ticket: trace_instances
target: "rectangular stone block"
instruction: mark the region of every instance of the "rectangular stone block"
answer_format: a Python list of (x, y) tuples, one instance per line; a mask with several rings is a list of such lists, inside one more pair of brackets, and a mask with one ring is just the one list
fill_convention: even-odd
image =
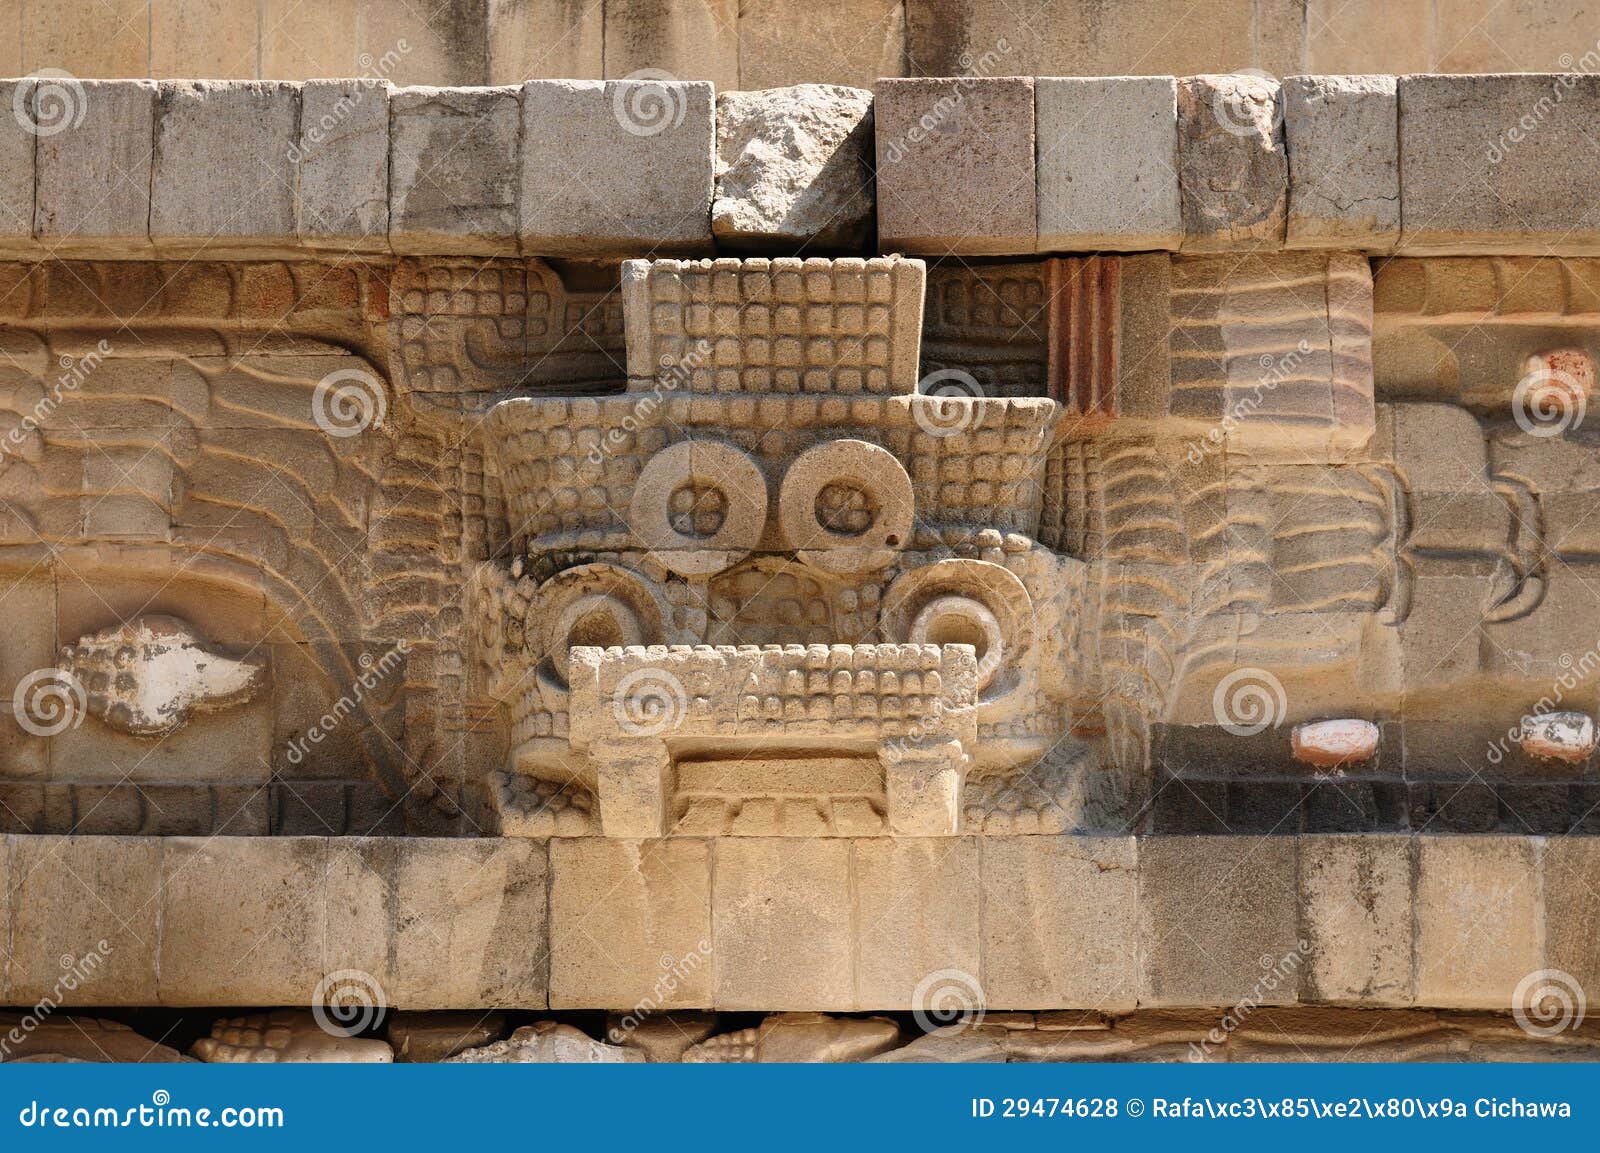
[(623, 255), (638, 256), (708, 251), (712, 243), (710, 212), (713, 192), (715, 145), (713, 87), (706, 82), (536, 80), (522, 87), (521, 246), (525, 254), (563, 256)]
[(519, 136), (518, 92), (514, 87), (454, 89), (416, 87), (396, 89), (390, 97), (390, 243), (395, 252), (438, 252), (486, 255), (516, 252)]
[(1186, 251), (1207, 252), (1272, 249), (1280, 247), (1285, 235), (1288, 175), (1277, 82), (1246, 74), (1188, 76), (1177, 81), (1178, 161)]
[(1172, 77), (1038, 78), (1036, 80), (1038, 252), (1176, 250), (1184, 236), (1177, 172), (1176, 82)]
[(1571, 73), (1562, 75), (1406, 76), (1399, 80), (1399, 128), (1402, 201), (1400, 252), (1449, 254), (1535, 252), (1552, 255), (1600, 253), (1600, 220), (1595, 219), (1592, 190), (1600, 176), (1600, 153), (1593, 144), (1592, 127), (1600, 110), (1600, 76)]
[(880, 250), (913, 253), (987, 255), (1032, 253), (1036, 247), (1037, 209), (1035, 170), (1034, 80), (1026, 77), (990, 78), (959, 77), (934, 79), (887, 79), (876, 85), (875, 116), (879, 240)]
[(392, 947), (395, 924), (392, 894), (398, 859), (407, 843), (399, 838), (329, 837), (323, 842), (327, 845), (326, 882), (323, 894), (326, 929), (319, 959), (324, 974), (350, 969), (370, 974), (389, 997), (397, 986), (396, 967), (399, 959)]
[(245, 81), (255, 75), (258, 61), (258, 5), (238, 3), (234, 0), (171, 0), (149, 4), (150, 54), (150, 75), (159, 78), (205, 77)]
[(1289, 192), (1286, 246), (1290, 248), (1340, 248), (1382, 252), (1392, 251), (1399, 236), (1400, 202), (1396, 81), (1391, 76), (1292, 76), (1282, 82), (1285, 139), (1289, 166)]
[[(10, 116), (0, 124), (0, 251), (25, 252), (33, 248), (33, 225), (35, 198), (35, 154), (38, 125)], [(35, 80), (30, 78), (0, 82), (0, 107), (11, 108), (18, 107), (31, 108)]]
[(158, 248), (226, 255), (232, 250), (293, 245), (295, 236), (296, 131), (299, 117), (299, 86), (287, 83), (267, 82), (170, 81), (161, 84), (158, 95), (150, 226), (150, 238)]
[(325, 924), (326, 840), (309, 838), (170, 838), (163, 844), (159, 1001), (165, 1005), (306, 1005), (323, 974), (321, 963)]
[(7, 13), (0, 17), (0, 27), (8, 40), (15, 34), (17, 42), (8, 46), (6, 62), (17, 67), (15, 74), (34, 73), (46, 67), (66, 67), (80, 77), (140, 77), (150, 75), (150, 25), (149, 0), (100, 0), (92, 8), (58, 4), (20, 4), (7, 6)]
[(849, 900), (849, 843), (843, 840), (778, 838), (724, 838), (713, 842), (713, 947), (717, 977), (716, 1008), (726, 1010), (848, 1010), (853, 1008), (852, 967), (852, 913)]
[(900, 1011), (916, 1007), (917, 990), (941, 973), (976, 992), (981, 970), (979, 930), (979, 853), (976, 839), (864, 839), (854, 842), (856, 909), (855, 1004), (864, 1009)]
[(1094, 1008), (1108, 1011), (1132, 1007), (1138, 1002), (1139, 904), (1136, 846), (1133, 838), (1020, 836), (988, 838), (981, 843), (982, 982), (985, 1002), (990, 1009)]
[(298, 149), (299, 175), (295, 207), (298, 234), (305, 246), (338, 250), (387, 250), (389, 218), (389, 103), (391, 87), (385, 80), (309, 80), (302, 89), (302, 108)]
[(546, 1006), (548, 981), (547, 861), (544, 842), (530, 839), (415, 839), (403, 841), (394, 861), (391, 891), (393, 914), (390, 945), (395, 960), (391, 1004), (406, 1009), (485, 1008), (540, 1008)]
[(1542, 876), (1544, 907), (1545, 952), (1542, 966), (1568, 974), (1591, 1002), (1600, 995), (1600, 839), (1592, 836), (1555, 837), (1544, 844), (1542, 856)]
[(547, 4), (529, 3), (524, 0), (490, 0), (488, 18), (488, 83), (492, 85), (517, 84), (531, 78), (570, 78), (599, 79), (603, 77), (603, 4), (575, 3)]
[(693, 839), (621, 840), (594, 838), (554, 838), (550, 843), (551, 866), (550, 959), (550, 1007), (612, 1009), (648, 1003), (652, 1010), (704, 1008), (714, 1003), (715, 978), (711, 920), (710, 855), (707, 842)]
[(1305, 836), (1298, 839), (1298, 878), (1301, 930), (1309, 946), (1301, 983), (1301, 1000), (1396, 1005), (1412, 1003), (1413, 907), (1412, 893), (1413, 839), (1405, 836), (1341, 835), (1337, 836)]
[(713, 82), (719, 88), (727, 90), (739, 87), (739, 0), (607, 0), (604, 16), (604, 75), (621, 78), (648, 69), (688, 80)]
[(1295, 870), (1295, 838), (1284, 836), (1143, 837), (1139, 845), (1139, 906), (1140, 944), (1144, 967), (1140, 1005), (1231, 1005), (1247, 999), (1262, 1005), (1294, 1003), (1307, 957), (1299, 935)]
[(153, 137), (157, 87), (153, 82), (132, 80), (82, 81), (77, 88), (49, 83), (33, 92), (33, 117), (40, 124), (53, 115), (65, 117), (60, 130), (40, 135), (36, 150), (37, 177), (34, 233), (56, 252), (95, 252), (116, 256), (148, 245)]
[(44, 999), (71, 1005), (149, 1005), (157, 1002), (157, 953), (161, 898), (161, 842), (153, 838), (119, 838), (32, 836), (12, 838), (9, 869), (10, 890), (0, 875), (0, 893), (10, 893), (10, 1001), (32, 1005)]
[[(902, 0), (746, 0), (740, 6), (738, 27), (739, 49), (739, 87), (747, 91), (805, 83), (831, 84), (870, 88), (878, 79), (905, 75), (905, 15)], [(796, 37), (795, 29), (804, 27), (808, 34)]]
[(1417, 876), (1415, 966), (1418, 1003), (1429, 1006), (1509, 1009), (1520, 980), (1544, 964), (1540, 943), (1542, 911), (1534, 840), (1503, 836), (1439, 837), (1420, 839)]

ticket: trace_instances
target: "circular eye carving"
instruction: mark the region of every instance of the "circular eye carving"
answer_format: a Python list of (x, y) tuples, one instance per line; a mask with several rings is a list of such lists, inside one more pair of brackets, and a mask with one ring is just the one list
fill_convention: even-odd
[(729, 567), (758, 545), (767, 517), (767, 485), (759, 466), (745, 453), (725, 442), (695, 440), (676, 443), (653, 455), (640, 472), (630, 504), (629, 521), (633, 533), (669, 568), (683, 575), (707, 575)]
[(831, 573), (862, 572), (884, 567), (908, 543), (913, 520), (914, 498), (910, 479), (903, 465), (886, 449), (862, 440), (842, 439), (813, 446), (794, 460), (783, 479), (779, 496), (779, 519), (785, 538), (806, 562)]
[(598, 563), (578, 566), (555, 575), (539, 586), (529, 612), (530, 624), (537, 624), (537, 654), (536, 679), (541, 698), (553, 712), (566, 709), (568, 651), (575, 645), (606, 647), (658, 643), (663, 633), (664, 610), (658, 590), (641, 576), (618, 566)]
[(910, 626), (907, 639), (913, 643), (950, 644), (971, 644), (977, 655), (977, 686), (980, 693), (989, 685), (1004, 659), (1005, 646), (1000, 624), (994, 613), (979, 601), (961, 595), (941, 595), (931, 600), (918, 611)]
[(879, 626), (886, 640), (944, 644), (971, 644), (976, 652), (980, 715), (993, 711), (1021, 681), (1019, 670), (1034, 641), (1033, 604), (1020, 578), (999, 564), (971, 559), (953, 558), (905, 572), (894, 580), (884, 595)]

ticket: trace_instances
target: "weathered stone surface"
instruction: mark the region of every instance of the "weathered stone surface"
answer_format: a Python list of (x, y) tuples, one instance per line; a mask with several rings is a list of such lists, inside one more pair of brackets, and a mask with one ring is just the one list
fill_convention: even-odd
[(931, 1031), (901, 1047), (867, 1059), (871, 1063), (1005, 1063), (1010, 1059), (1005, 1043), (1009, 1031), (999, 1026), (970, 1026), (952, 1025)]
[(486, 1045), (504, 1036), (506, 1031), (506, 1018), (501, 1012), (399, 1012), (389, 1015), (386, 1026), (386, 1036), (396, 1062), (425, 1063), (438, 1062), (466, 1050)]
[(981, 905), (978, 845), (970, 837), (957, 840), (921, 838), (857, 841), (853, 865), (856, 900), (856, 1002), (865, 1007), (907, 1005), (934, 995), (942, 973), (955, 984), (954, 995), (979, 1000), (976, 987), (980, 970), (979, 910)]
[(875, 86), (875, 109), (879, 250), (936, 255), (988, 255), (1030, 253), (1035, 250), (1036, 226), (1034, 85), (1031, 78), (962, 78), (946, 79), (888, 79)]
[(1290, 1004), (1296, 999), (1307, 957), (1298, 933), (1298, 896), (1295, 889), (1295, 839), (1285, 837), (1147, 837), (1139, 843), (1139, 923), (1144, 985), (1139, 996), (1140, 1005), (1232, 1004), (1248, 997), (1256, 1004)]
[[(138, 246), (147, 233), (151, 209), (151, 178), (157, 88), (151, 81), (84, 81), (74, 85), (48, 83), (33, 92), (33, 118), (41, 128), (36, 149), (37, 178), (34, 233), (57, 252), (106, 250), (106, 254), (126, 255), (129, 245)], [(46, 134), (44, 127), (60, 127)]]
[(204, 249), (218, 255), (237, 245), (266, 246), (290, 244), (296, 234), (294, 203), (297, 174), (294, 157), (300, 100), (298, 85), (256, 82), (168, 81), (161, 83), (157, 100), (149, 233), (157, 248), (180, 251)]
[(1545, 936), (1543, 966), (1568, 975), (1589, 998), (1600, 985), (1600, 888), (1595, 885), (1595, 877), (1600, 874), (1600, 841), (1588, 836), (1555, 837), (1544, 844), (1542, 852), (1543, 920)]
[(1371, 1004), (1410, 1004), (1413, 996), (1413, 842), (1408, 838), (1371, 835), (1348, 836), (1306, 836), (1298, 839), (1298, 891), (1301, 931), (1309, 945), (1300, 990), (1301, 1000)]
[(887, 1018), (839, 1019), (820, 1013), (781, 1013), (767, 1018), (758, 1026), (712, 1037), (688, 1049), (681, 1059), (686, 1063), (835, 1063), (863, 1061), (893, 1048), (900, 1040), (900, 1027)]
[[(35, 215), (35, 175), (36, 131), (42, 126), (30, 124), (27, 117), (13, 117), (0, 122), (0, 185), (0, 241), (9, 249), (25, 251), (33, 247), (33, 223)], [(35, 81), (32, 77), (0, 83), (0, 108), (33, 107)], [(52, 107), (61, 109), (55, 115), (68, 117), (69, 124), (82, 104), (74, 99), (53, 103)]]
[(517, 88), (451, 89), (420, 87), (394, 90), (390, 99), (389, 223), (390, 243), (395, 252), (440, 252), (480, 254), (515, 253), (517, 233), (520, 113)]
[(703, 1041), (715, 1031), (717, 1018), (715, 1013), (677, 1012), (658, 1013), (640, 1008), (624, 1013), (614, 1013), (609, 1016), (605, 1038), (608, 1042), (642, 1052), (650, 1063), (678, 1063), (689, 1048)]
[(1600, 161), (1588, 143), (1588, 128), (1600, 103), (1600, 76), (1569, 74), (1561, 76), (1405, 76), (1399, 81), (1401, 186), (1404, 190), (1399, 251), (1410, 253), (1483, 253), (1528, 251), (1563, 254), (1600, 252), (1600, 230), (1592, 216), (1588, 189), (1600, 171)]
[(1176, 82), (1170, 77), (1116, 77), (1112, 79), (1041, 77), (1036, 80), (1038, 251), (1129, 251), (1179, 248), (1184, 232), (1177, 172)]
[[(841, 1010), (853, 1008), (851, 910), (837, 897), (848, 889), (849, 846), (841, 841), (770, 838), (725, 838), (715, 845), (713, 905), (713, 944), (717, 977), (716, 1007), (723, 1009), (775, 1008)], [(787, 959), (801, 954), (808, 959), (804, 966), (790, 966)]]
[(646, 1059), (642, 1052), (606, 1044), (594, 1040), (573, 1026), (550, 1021), (543, 1021), (516, 1029), (508, 1039), (465, 1051), (447, 1059), (448, 1063), (617, 1063), (642, 1062)]
[(298, 232), (304, 244), (341, 251), (387, 250), (389, 246), (390, 84), (385, 80), (309, 80), (303, 87), (298, 152), (299, 175), (295, 205)]
[[(739, 84), (746, 89), (759, 89), (807, 82), (868, 88), (880, 78), (905, 76), (905, 14), (900, 0), (747, 0), (739, 8)], [(800, 27), (806, 29), (803, 36), (794, 35)]]
[(1389, 76), (1290, 76), (1282, 82), (1284, 132), (1290, 171), (1286, 246), (1292, 248), (1353, 248), (1377, 252), (1391, 252), (1399, 238), (1400, 210), (1398, 111), (1395, 79)]
[(174, 1063), (186, 1060), (177, 1050), (145, 1037), (119, 1022), (57, 1013), (36, 1018), (29, 1013), (0, 1013), (0, 1062), (18, 1062)]
[(594, 838), (556, 838), (551, 841), (551, 1006), (558, 1008), (603, 1008), (634, 1005), (648, 1000), (653, 1010), (702, 1007), (714, 1003), (716, 953), (712, 950), (710, 852), (707, 843), (699, 840), (629, 841)]
[(1523, 978), (1541, 968), (1539, 882), (1534, 843), (1517, 837), (1463, 838), (1439, 837), (1419, 842), (1416, 889), (1416, 996), (1418, 1003), (1504, 1010), (1512, 1006), (1514, 994)]
[(1103, 1007), (1132, 1006), (1139, 997), (1126, 961), (1138, 948), (1138, 877), (1134, 842), (1128, 838), (1087, 838), (1017, 837), (986, 840), (982, 846), (982, 996), (990, 1008)]
[(862, 251), (872, 234), (875, 208), (872, 145), (872, 92), (839, 86), (812, 84), (756, 91), (721, 93), (716, 102), (717, 168), (710, 223), (719, 246), (734, 251), (827, 253)]
[(1288, 177), (1278, 83), (1249, 74), (1188, 76), (1177, 82), (1178, 170), (1185, 235), (1182, 247), (1187, 253), (1274, 249), (1282, 245), (1285, 236)]
[(664, 254), (708, 249), (716, 147), (712, 85), (648, 78), (618, 81), (531, 81), (523, 86), (520, 232), (522, 252), (541, 255), (575, 256)]
[(714, 82), (719, 89), (738, 88), (739, 56), (738, 24), (740, 5), (732, 0), (614, 0), (605, 9), (604, 72), (608, 78), (634, 77), (642, 73), (660, 79), (663, 73), (686, 80)]

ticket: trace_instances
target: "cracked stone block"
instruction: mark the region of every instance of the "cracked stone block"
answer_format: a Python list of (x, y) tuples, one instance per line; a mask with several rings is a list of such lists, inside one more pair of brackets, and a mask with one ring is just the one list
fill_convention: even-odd
[(872, 92), (832, 85), (806, 84), (785, 88), (719, 94), (716, 101), (717, 175), (711, 227), (719, 245), (731, 250), (788, 254), (803, 248), (808, 253), (863, 251), (872, 233), (875, 206), (872, 164)]
[(160, 249), (226, 254), (233, 249), (292, 244), (296, 235), (294, 203), (297, 174), (294, 157), (300, 98), (299, 84), (246, 81), (163, 81), (158, 94), (150, 225), (150, 239)]
[(1036, 85), (1038, 216), (1037, 251), (1100, 251), (1177, 250), (1184, 236), (1177, 170), (1176, 82), (1172, 77), (1037, 78)]
[(708, 251), (712, 243), (711, 219), (716, 145), (712, 84), (643, 79), (604, 81), (536, 80), (523, 85), (520, 232), (523, 253), (554, 256), (663, 255)]
[(1027, 77), (988, 78), (961, 77), (933, 79), (885, 79), (875, 87), (879, 251), (924, 254), (1002, 255), (1032, 253), (1036, 246), (1035, 136), (1034, 81)]
[(151, 182), (157, 86), (148, 80), (81, 81), (81, 122), (73, 119), (74, 90), (69, 86), (36, 88), (33, 96), (34, 120), (44, 125), (62, 100), (60, 130), (40, 135), (36, 151), (37, 183), (35, 214), (35, 234), (54, 251), (123, 254), (147, 246), (151, 199)]
[(400, 88), (390, 95), (389, 229), (391, 247), (397, 252), (491, 255), (515, 253), (518, 213), (519, 101), (517, 87), (492, 88)]
[(1177, 81), (1178, 167), (1185, 235), (1182, 247), (1185, 252), (1217, 252), (1280, 248), (1285, 234), (1288, 175), (1278, 82), (1246, 74), (1188, 76)]
[(1393, 76), (1290, 76), (1282, 82), (1285, 139), (1290, 173), (1286, 247), (1358, 249), (1377, 252), (1391, 252), (1399, 238), (1400, 200), (1396, 82)]

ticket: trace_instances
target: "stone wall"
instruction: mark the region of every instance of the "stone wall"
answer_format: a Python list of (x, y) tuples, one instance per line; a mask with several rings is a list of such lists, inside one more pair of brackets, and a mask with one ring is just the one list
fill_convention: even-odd
[(991, 53), (999, 53), (997, 74), (1078, 76), (1228, 72), (1250, 69), (1270, 74), (1552, 71), (1571, 67), (1596, 50), (1596, 34), (1582, 8), (1561, 0), (1485, 5), (1431, 0), (1134, 0), (1111, 5), (1055, 0), (1025, 8), (1000, 0), (462, 0), (424, 6), (393, 0), (323, 0), (315, 5), (279, 0), (252, 3), (211, 0), (111, 0), (90, 5), (8, 0), (0, 8), (0, 74), (28, 74), (48, 66), (86, 78), (136, 77), (286, 80), (380, 74), (400, 84), (500, 85), (541, 77), (622, 78), (647, 67), (726, 88), (759, 88), (806, 82), (868, 85), (878, 77), (956, 75)]

